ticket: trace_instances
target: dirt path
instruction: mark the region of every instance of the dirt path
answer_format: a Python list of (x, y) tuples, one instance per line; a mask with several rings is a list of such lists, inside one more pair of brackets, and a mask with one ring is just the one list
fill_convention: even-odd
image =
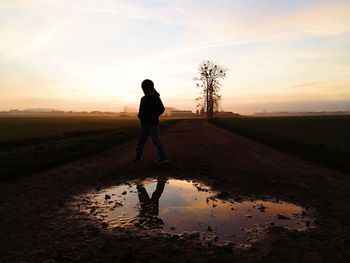
[[(144, 163), (136, 164), (131, 162), (134, 156), (134, 142), (115, 147), (87, 159), (72, 162), (50, 170), (11, 182), (0, 184), (0, 262), (199, 262), (263, 262), (347, 262), (349, 258), (350, 236), (349, 221), (350, 185), (348, 176), (283, 153), (211, 125), (203, 120), (185, 120), (161, 132), (162, 139), (171, 158), (171, 164), (158, 167), (152, 162), (156, 157), (155, 151), (149, 142), (146, 149)], [(140, 236), (127, 233), (113, 233), (101, 227), (99, 222), (71, 209), (67, 205), (73, 196), (141, 177), (155, 177), (158, 176), (202, 180), (216, 189), (234, 194), (259, 196), (270, 195), (316, 209), (317, 229), (302, 234), (286, 233), (266, 246), (259, 244), (244, 248), (225, 244), (204, 243), (190, 237), (174, 237), (167, 235), (151, 236)]]

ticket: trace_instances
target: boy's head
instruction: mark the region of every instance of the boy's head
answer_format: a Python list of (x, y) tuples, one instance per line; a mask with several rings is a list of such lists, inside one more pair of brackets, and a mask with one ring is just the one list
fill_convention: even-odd
[(149, 95), (153, 93), (154, 91), (154, 85), (153, 81), (149, 80), (150, 79), (146, 79), (142, 82), (141, 86), (145, 95)]

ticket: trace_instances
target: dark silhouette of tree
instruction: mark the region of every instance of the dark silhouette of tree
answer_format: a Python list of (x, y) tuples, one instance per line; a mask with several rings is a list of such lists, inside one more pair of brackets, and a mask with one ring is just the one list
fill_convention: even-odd
[(194, 78), (197, 82), (197, 87), (202, 87), (201, 96), (196, 99), (197, 103), (197, 107), (201, 108), (201, 112), (205, 110), (207, 114), (207, 118), (212, 118), (215, 112), (219, 110), (219, 104), (221, 99), (221, 95), (219, 93), (221, 85), (219, 80), (225, 78), (227, 69), (221, 66), (216, 64), (212, 61), (202, 61), (198, 68), (198, 72), (199, 76)]

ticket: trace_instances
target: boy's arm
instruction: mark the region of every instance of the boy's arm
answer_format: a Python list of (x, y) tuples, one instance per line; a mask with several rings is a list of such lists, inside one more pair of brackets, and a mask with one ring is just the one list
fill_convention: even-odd
[(143, 109), (142, 100), (141, 98), (140, 102), (138, 116), (139, 119), (141, 119), (143, 114)]

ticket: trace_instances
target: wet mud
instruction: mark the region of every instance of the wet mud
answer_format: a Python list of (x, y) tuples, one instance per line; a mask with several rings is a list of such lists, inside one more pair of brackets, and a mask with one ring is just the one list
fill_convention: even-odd
[(0, 262), (156, 262), (184, 262), (188, 263), (237, 262), (276, 263), (284, 262), (341, 263), (350, 262), (350, 206), (350, 182), (349, 175), (315, 165), (215, 127), (202, 120), (181, 121), (161, 134), (172, 162), (164, 166), (155, 165), (156, 154), (151, 144), (147, 145), (143, 163), (133, 164), (135, 142), (115, 147), (98, 155), (69, 163), (19, 180), (0, 184)]

